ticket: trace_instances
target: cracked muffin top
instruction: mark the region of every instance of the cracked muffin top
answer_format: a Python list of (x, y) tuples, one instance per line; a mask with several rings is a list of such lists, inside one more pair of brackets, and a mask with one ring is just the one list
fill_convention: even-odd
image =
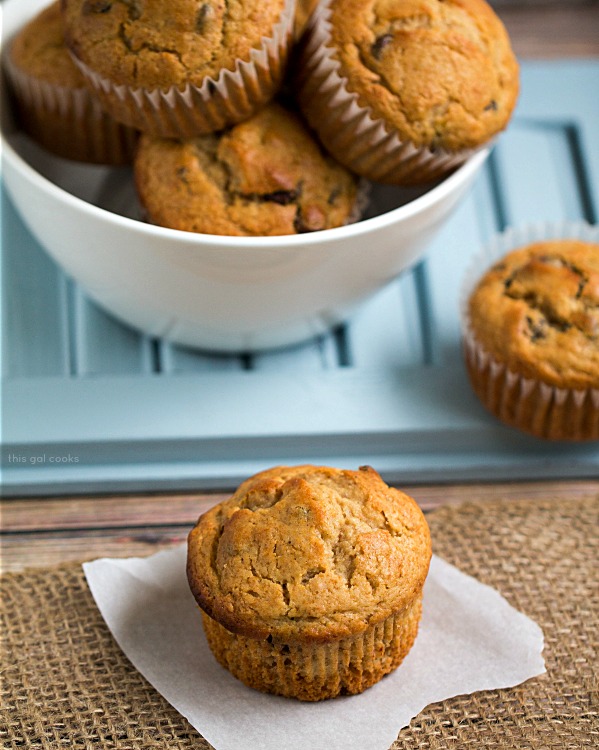
[(135, 179), (140, 200), (151, 222), (170, 228), (218, 235), (247, 236), (284, 235), (314, 231), (343, 225), (354, 216), (358, 194), (357, 178), (323, 152), (297, 116), (276, 103), (271, 103), (251, 118), (222, 132), (185, 140), (170, 140), (142, 135), (135, 163)]
[(397, 489), (388, 487), (373, 468), (367, 467), (354, 471), (306, 465), (293, 467), (276, 467), (258, 474), (241, 484), (235, 494), (200, 517), (188, 540), (188, 578), (191, 590), (201, 608), (230, 631), (258, 638), (276, 637), (299, 641), (326, 641), (357, 634), (413, 603), (422, 590), (431, 558), (431, 543), (427, 522), (415, 501)]
[(498, 361), (520, 375), (540, 380), (548, 385), (574, 389), (599, 388), (599, 244), (574, 240), (555, 240), (535, 243), (511, 252), (495, 264), (482, 278), (471, 295), (468, 304), (469, 326), (474, 338)]
[(60, 3), (57, 1), (43, 10), (21, 30), (12, 43), (10, 49), (10, 57), (12, 62), (19, 70), (36, 79), (50, 84), (74, 89), (85, 88), (84, 78), (72, 60), (64, 43), (63, 30), (63, 22), (60, 9)]
[(516, 102), (518, 91), (518, 66), (503, 24), (484, 0), (331, 0), (331, 46), (341, 66), (338, 73), (347, 78), (347, 89), (358, 94), (360, 105), (370, 107), (374, 114), (396, 129), (400, 137), (417, 145), (454, 151), (481, 146), (506, 127)]
[(164, 89), (189, 83), (199, 87), (206, 76), (216, 78), (223, 68), (234, 70), (236, 59), (248, 60), (250, 49), (260, 47), (262, 37), (271, 37), (285, 5), (285, 0), (167, 0), (62, 0), (68, 46), (76, 57), (96, 72), (116, 84), (153, 89)]

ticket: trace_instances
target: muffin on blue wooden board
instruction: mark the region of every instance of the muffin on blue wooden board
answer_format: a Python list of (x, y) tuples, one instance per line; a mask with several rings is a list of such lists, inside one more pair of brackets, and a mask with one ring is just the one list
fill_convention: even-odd
[(578, 441), (599, 440), (599, 228), (584, 224), (567, 224), (562, 226), (540, 225), (511, 230), (496, 238), (476, 261), (465, 284), (462, 315), (465, 360), (473, 389), (488, 411), (507, 424), (545, 439)]

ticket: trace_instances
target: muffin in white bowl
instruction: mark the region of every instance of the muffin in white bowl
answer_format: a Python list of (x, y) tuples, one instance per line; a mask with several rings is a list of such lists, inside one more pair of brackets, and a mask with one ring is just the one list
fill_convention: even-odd
[[(36, 152), (5, 116), (3, 127), (3, 178), (12, 201), (34, 235), (52, 257), (101, 306), (126, 323), (146, 333), (194, 347), (224, 351), (246, 351), (289, 345), (320, 334), (346, 319), (366, 299), (418, 261), (468, 189), (488, 155), (487, 149), (476, 154), (454, 173), (431, 188), (410, 192), (387, 187), (373, 190), (368, 217), (352, 225), (288, 236), (256, 237), (215, 236), (155, 226), (140, 221), (139, 207), (134, 203), (131, 174), (106, 170), (75, 168), (59, 160), (49, 160)], [(9, 0), (4, 5), (5, 39), (9, 39), (44, 6), (44, 0)]]

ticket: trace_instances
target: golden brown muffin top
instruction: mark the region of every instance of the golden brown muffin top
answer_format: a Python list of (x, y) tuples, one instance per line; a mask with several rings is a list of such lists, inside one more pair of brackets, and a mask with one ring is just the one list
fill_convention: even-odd
[(357, 634), (412, 603), (424, 584), (431, 556), (431, 542), (427, 522), (414, 499), (386, 485), (375, 470), (367, 466), (355, 471), (305, 465), (293, 467), (277, 467), (260, 473), (244, 482), (231, 498), (203, 514), (188, 539), (188, 578), (192, 592), (201, 608), (232, 632), (260, 638), (273, 637), (298, 641), (326, 641)]
[(580, 389), (599, 386), (599, 244), (566, 239), (535, 243), (511, 252), (493, 266), (482, 278), (470, 298), (468, 308), (471, 329), (475, 338), (495, 359), (523, 376), (538, 379), (552, 386)]
[(36, 79), (50, 84), (72, 88), (85, 88), (84, 78), (72, 60), (64, 42), (63, 25), (59, 2), (58, 1), (43, 10), (20, 30), (12, 43), (10, 49), (10, 57), (13, 64), (22, 72)]
[(199, 87), (206, 76), (216, 78), (223, 67), (233, 71), (237, 59), (248, 60), (251, 49), (261, 47), (261, 37), (271, 37), (285, 4), (285, 0), (63, 0), (67, 44), (77, 58), (113, 83), (150, 89), (165, 89), (190, 83)]
[(486, 142), (507, 125), (518, 95), (518, 66), (503, 24), (484, 0), (331, 0), (331, 45), (341, 66), (339, 74), (348, 78), (347, 89), (358, 94), (360, 104), (370, 107), (374, 114), (392, 125), (402, 138), (420, 146), (440, 147), (452, 151), (476, 147)]
[(180, 230), (213, 234), (240, 236), (284, 235), (326, 229), (344, 224), (355, 208), (357, 193), (357, 179), (322, 151), (298, 117), (278, 104), (272, 102), (251, 118), (220, 133), (179, 141), (142, 136), (135, 163), (135, 178), (139, 197), (152, 223)]

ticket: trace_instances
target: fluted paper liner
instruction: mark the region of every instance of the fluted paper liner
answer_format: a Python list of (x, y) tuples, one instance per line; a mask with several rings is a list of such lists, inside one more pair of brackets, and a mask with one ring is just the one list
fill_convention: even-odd
[(222, 69), (216, 78), (207, 76), (199, 87), (188, 83), (182, 88), (175, 86), (165, 89), (134, 88), (126, 85), (116, 84), (96, 72), (71, 52), (73, 59), (94, 90), (103, 108), (116, 119), (151, 135), (176, 138), (194, 137), (217, 131), (248, 118), (272, 98), (280, 86), (285, 70), (293, 29), (295, 0), (286, 0), (285, 6), (271, 36), (263, 38), (260, 48), (251, 48), (248, 60), (237, 60), (234, 70)]
[(346, 226), (360, 221), (369, 207), (371, 196), (372, 185), (366, 178), (359, 178), (356, 191), (356, 195), (353, 207), (343, 225)]
[(324, 145), (338, 161), (353, 171), (373, 181), (391, 184), (408, 185), (426, 183), (440, 178), (464, 163), (477, 149), (465, 149), (458, 152), (450, 152), (444, 149), (419, 146), (401, 138), (398, 132), (382, 119), (376, 116), (369, 107), (360, 104), (358, 94), (348, 89), (348, 81), (340, 72), (341, 64), (335, 57), (334, 49), (330, 45), (330, 0), (323, 0), (313, 14), (308, 25), (297, 71), (298, 97), (304, 115), (319, 136)]
[(138, 135), (137, 131), (118, 122), (105, 112), (93, 95), (84, 85), (78, 88), (57, 85), (40, 80), (25, 73), (12, 62), (10, 55), (5, 54), (3, 63), (20, 112), (20, 124), (27, 134), (55, 155), (77, 161), (115, 166), (131, 164)]
[(371, 625), (362, 634), (323, 642), (285, 641), (267, 640), (233, 634), (206, 614), (202, 612), (202, 622), (209, 646), (219, 663), (245, 684), (260, 691), (308, 701), (321, 700), (343, 694), (357, 694), (370, 687), (398, 667), (412, 647), (416, 637), (422, 609), (422, 591), (406, 608), (392, 614), (381, 622)]
[(478, 397), (486, 408), (502, 422), (543, 439), (577, 441), (599, 440), (599, 388), (569, 389), (550, 385), (540, 380), (523, 376), (510, 370), (505, 363), (497, 361), (476, 336), (471, 328), (468, 309), (468, 300), (481, 276), (498, 260), (510, 251), (539, 241), (571, 238), (596, 243), (599, 239), (599, 228), (583, 223), (566, 223), (537, 224), (510, 229), (494, 238), (474, 259), (466, 275), (461, 295), (461, 315), (464, 356), (471, 384)]

